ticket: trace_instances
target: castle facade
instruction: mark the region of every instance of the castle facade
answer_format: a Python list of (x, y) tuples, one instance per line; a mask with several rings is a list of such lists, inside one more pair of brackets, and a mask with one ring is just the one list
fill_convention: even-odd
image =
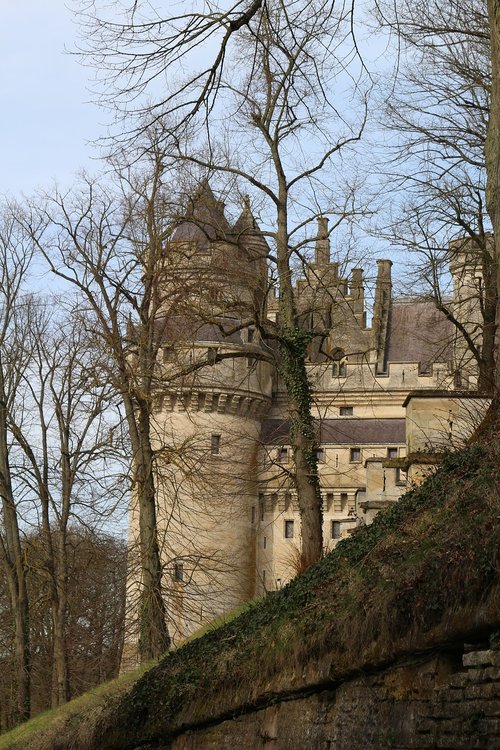
[[(292, 457), (288, 437), (287, 395), (280, 377), (276, 343), (267, 333), (279, 314), (279, 305), (270, 281), (268, 262), (269, 249), (247, 206), (234, 226), (228, 223), (223, 208), (205, 184), (195, 197), (185, 220), (179, 223), (170, 242), (176, 284), (185, 289), (181, 300), (162, 329), (159, 388), (154, 410), (155, 441), (158, 454), (158, 520), (165, 574), (165, 591), (173, 640), (177, 642), (210, 620), (254, 597), (283, 586), (300, 570), (300, 520), (294, 487)], [(323, 503), (324, 545), (328, 550), (372, 519), (376, 513), (400, 497), (415, 466), (408, 463), (407, 452), (418, 453), (426, 444), (426, 426), (430, 423), (428, 394), (452, 394), (475, 388), (474, 368), (458, 343), (454, 325), (428, 300), (392, 299), (391, 260), (378, 260), (369, 322), (363, 269), (353, 267), (347, 277), (341, 276), (339, 264), (331, 261), (326, 220), (319, 219), (314, 262), (304, 265), (296, 283), (296, 297), (303, 327), (312, 332), (307, 368), (314, 391), (314, 410), (318, 439), (318, 461)], [(450, 417), (456, 431), (457, 412), (448, 399), (440, 414), (434, 397), (431, 407), (436, 435), (450, 436)], [(407, 448), (410, 432), (416, 448)], [(465, 304), (457, 295), (455, 309)]]

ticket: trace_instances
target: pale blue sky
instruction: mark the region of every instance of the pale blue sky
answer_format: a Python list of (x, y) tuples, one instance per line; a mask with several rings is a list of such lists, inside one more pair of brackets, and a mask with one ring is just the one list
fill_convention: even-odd
[(74, 174), (82, 167), (92, 170), (97, 166), (90, 159), (98, 153), (89, 142), (104, 134), (105, 114), (89, 101), (92, 97), (88, 90), (88, 80), (93, 72), (82, 67), (76, 58), (66, 53), (65, 48), (74, 50), (77, 31), (70, 11), (63, 0), (0, 0), (0, 47), (1, 65), (0, 88), (1, 117), (0, 124), (0, 193), (17, 195), (22, 192), (28, 194), (38, 187), (49, 186), (55, 178), (61, 185), (69, 185)]

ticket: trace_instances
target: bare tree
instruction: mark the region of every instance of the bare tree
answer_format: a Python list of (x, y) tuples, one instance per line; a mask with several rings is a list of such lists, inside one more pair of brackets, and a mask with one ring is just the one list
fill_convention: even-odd
[[(208, 114), (215, 104), (223, 76), (227, 69), (230, 53), (241, 32), (264, 6), (263, 0), (237, 0), (228, 7), (207, 6), (175, 15), (161, 14), (148, 3), (120, 1), (103, 7), (94, 2), (78, 5), (77, 15), (83, 32), (83, 42), (79, 53), (95, 69), (98, 81), (97, 94), (107, 109), (110, 105), (129, 122), (123, 137), (130, 135), (130, 114), (137, 118), (138, 126), (134, 133), (143, 132), (154, 121), (163, 121), (167, 113), (176, 114), (174, 129), (187, 122), (201, 111)], [(148, 99), (146, 106), (140, 101), (143, 94)], [(204, 66), (199, 68), (201, 57)]]
[[(309, 3), (292, 8), (278, 4), (261, 8), (250, 21), (242, 37), (239, 57), (235, 59), (230, 80), (221, 80), (219, 106), (223, 109), (225, 121), (231, 123), (226, 132), (217, 139), (223, 128), (215, 113), (208, 129), (208, 138), (197, 152), (193, 145), (193, 135), (186, 141), (179, 138), (174, 158), (210, 173), (229, 176), (247, 184), (269, 212), (271, 229), (265, 233), (272, 246), (269, 259), (276, 266), (279, 289), (279, 310), (276, 326), (270, 326), (264, 319), (256, 320), (264, 335), (278, 339), (280, 352), (278, 367), (287, 389), (295, 472), (295, 484), (299, 500), (302, 528), (302, 565), (307, 567), (322, 555), (322, 514), (316, 455), (317, 443), (312, 414), (312, 391), (305, 367), (310, 341), (325, 332), (325, 320), (309, 326), (303, 322), (311, 318), (298, 309), (294, 288), (294, 262), (309, 268), (308, 251), (313, 243), (327, 241), (328, 233), (323, 222), (323, 235), (317, 235), (316, 219), (330, 214), (334, 220), (330, 232), (358, 211), (354, 195), (346, 185), (336, 185), (340, 200), (326, 183), (332, 176), (331, 163), (361, 138), (366, 115), (365, 103), (361, 103), (361, 113), (355, 124), (347, 123), (334, 106), (331, 81), (346, 62), (344, 49), (340, 60), (332, 51), (333, 40), (349, 38), (348, 19), (319, 4)], [(322, 45), (325, 38), (330, 39), (330, 46)]]
[[(497, 300), (500, 300), (500, 8), (497, 0), (488, 0), (488, 16), (490, 31), (492, 83), (491, 88), (491, 106), (485, 150), (487, 177), (487, 206), (493, 227), (494, 237), (494, 260)], [(498, 390), (500, 386), (500, 304), (497, 303), (496, 316), (496, 337), (495, 398), (493, 406), (497, 420), (498, 418)]]
[[(49, 609), (52, 620), (53, 706), (68, 701), (71, 693), (68, 660), (67, 610), (68, 606), (68, 534), (71, 522), (79, 515), (94, 525), (105, 511), (109, 515), (118, 501), (110, 467), (118, 457), (108, 437), (112, 428), (113, 411), (109, 408), (112, 395), (108, 383), (101, 384), (92, 374), (93, 349), (82, 319), (65, 317), (62, 301), (54, 298), (49, 302), (29, 296), (25, 301), (21, 319), (26, 366), (23, 370), (8, 416), (10, 431), (17, 461), (15, 483), (24, 500), (25, 508), (31, 498), (33, 510), (25, 513), (25, 524), (36, 516), (45, 557), (43, 566), (50, 590)], [(100, 489), (93, 493), (91, 487)]]
[(26, 579), (26, 563), (23, 553), (18, 509), (19, 499), (15, 494), (12, 467), (12, 444), (9, 417), (15, 395), (26, 364), (22, 343), (24, 331), (19, 330), (19, 310), (22, 306), (27, 276), (33, 253), (33, 244), (21, 230), (10, 208), (6, 208), (0, 218), (0, 492), (1, 502), (0, 535), (0, 562), (7, 582), (10, 608), (12, 614), (15, 651), (15, 665), (14, 676), (17, 698), (17, 719), (21, 721), (30, 717), (30, 681), (31, 667), (29, 633), (29, 606)]
[[(38, 246), (55, 274), (78, 291), (80, 303), (99, 354), (95, 370), (111, 384), (123, 405), (132, 455), (132, 492), (138, 507), (141, 572), (140, 630), (139, 647), (141, 658), (147, 660), (164, 652), (170, 646), (162, 594), (162, 566), (158, 542), (156, 512), (155, 451), (152, 442), (151, 417), (157, 377), (156, 367), (158, 350), (162, 338), (158, 313), (165, 304), (164, 282), (167, 271), (166, 243), (170, 229), (168, 203), (162, 177), (163, 165), (159, 154), (152, 153), (151, 172), (139, 175), (124, 171), (117, 180), (118, 190), (114, 192), (109, 183), (104, 187), (85, 179), (80, 191), (65, 195), (57, 193), (46, 201), (43, 212), (47, 232), (38, 241)], [(176, 304), (171, 295), (168, 303)]]
[[(76, 696), (106, 680), (116, 677), (119, 670), (123, 636), (126, 565), (126, 545), (124, 541), (90, 530), (88, 526), (74, 523), (66, 535), (68, 570), (66, 625), (67, 641), (67, 654), (72, 696)], [(27, 584), (31, 612), (30, 639), (32, 644), (31, 699), (33, 715), (50, 708), (52, 704), (50, 686), (53, 674), (53, 643), (54, 635), (51, 610), (51, 582), (46, 570), (46, 545), (39, 530), (27, 532), (23, 540), (22, 546), (28, 569)], [(17, 723), (16, 708), (12, 688), (15, 673), (13, 652), (11, 646), (12, 620), (7, 591), (3, 581), (0, 587), (0, 666), (2, 670), (2, 680), (0, 686), (0, 728), (3, 732)]]
[[(492, 387), (496, 302), (495, 273), (489, 236), (490, 224), (486, 210), (484, 148), (489, 110), (490, 88), (489, 39), (486, 2), (479, 0), (472, 2), (400, 2), (395, 5), (381, 1), (377, 5), (381, 22), (392, 29), (399, 43), (398, 73), (386, 100), (384, 125), (391, 132), (392, 160), (384, 157), (387, 176), (386, 187), (394, 196), (391, 216), (384, 212), (387, 223), (381, 233), (398, 246), (410, 250), (416, 259), (410, 285), (414, 288), (416, 282), (423, 293), (431, 295), (438, 307), (454, 325), (478, 371), (478, 389), (487, 393)], [(465, 286), (467, 273), (482, 279), (473, 290), (470, 286), (470, 305), (478, 314), (469, 320), (460, 319), (464, 305), (457, 311), (447, 297), (450, 264), (454, 267), (459, 283)]]

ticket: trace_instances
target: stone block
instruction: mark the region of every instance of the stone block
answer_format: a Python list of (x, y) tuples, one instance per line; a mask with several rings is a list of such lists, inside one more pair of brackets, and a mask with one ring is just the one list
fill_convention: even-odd
[(487, 717), (480, 719), (477, 724), (477, 731), (480, 736), (482, 735), (488, 737), (491, 741), (495, 738), (500, 741), (500, 716), (496, 717), (498, 718)]
[[(466, 672), (461, 672), (451, 675), (449, 679), (449, 686), (452, 688), (463, 688), (467, 685), (472, 681), (471, 671)], [(473, 671), (478, 671), (477, 669)]]
[(463, 655), (463, 663), (464, 667), (496, 666), (500, 668), (500, 651), (496, 650), (486, 650), (482, 651), (474, 651)]
[(492, 682), (488, 683), (476, 684), (466, 687), (464, 691), (452, 691), (455, 692), (462, 692), (463, 696), (465, 700), (484, 699), (487, 701), (500, 698), (500, 682)]

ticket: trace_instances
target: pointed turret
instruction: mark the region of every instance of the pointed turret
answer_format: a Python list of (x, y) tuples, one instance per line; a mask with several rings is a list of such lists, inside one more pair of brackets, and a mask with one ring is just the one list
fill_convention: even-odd
[(250, 199), (246, 194), (242, 212), (235, 223), (231, 231), (231, 236), (235, 244), (235, 259), (238, 258), (240, 273), (239, 284), (247, 287), (253, 297), (253, 303), (255, 311), (260, 310), (260, 315), (264, 314), (264, 307), (267, 294), (267, 259), (269, 252), (269, 246), (251, 210)]
[(201, 247), (205, 248), (211, 241), (223, 239), (230, 228), (224, 212), (224, 203), (216, 199), (210, 187), (208, 179), (204, 179), (195, 193), (189, 200), (185, 215), (176, 228), (172, 236), (172, 242), (195, 242)]

